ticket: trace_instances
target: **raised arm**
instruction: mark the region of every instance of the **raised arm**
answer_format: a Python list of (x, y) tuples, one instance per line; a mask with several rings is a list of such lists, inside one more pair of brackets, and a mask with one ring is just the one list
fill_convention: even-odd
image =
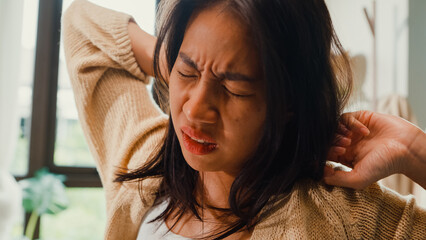
[[(135, 57), (140, 67), (144, 73), (150, 76), (154, 76), (153, 65), (153, 56), (157, 39), (157, 38), (151, 35), (144, 31), (137, 25), (133, 19), (130, 19), (128, 27), (128, 31), (131, 42), (132, 49), (135, 55)], [(165, 56), (164, 49), (161, 49), (160, 58), (160, 68), (163, 76), (168, 80), (168, 74), (166, 60)]]
[[(120, 168), (128, 168), (133, 169), (141, 166), (163, 136), (167, 118), (153, 101), (145, 85), (150, 81), (145, 75), (149, 74), (150, 64), (149, 55), (150, 49), (146, 49), (146, 61), (142, 59), (139, 64), (132, 49), (132, 45), (129, 35), (131, 16), (111, 10), (103, 8), (83, 0), (75, 0), (64, 15), (62, 24), (65, 53), (69, 75), (73, 88), (80, 121), (92, 154), (97, 164), (102, 181), (107, 190), (117, 188), (113, 186), (114, 173)], [(144, 34), (145, 38), (137, 39), (147, 46), (152, 46), (154, 38)]]
[(135, 22), (131, 19), (128, 25), (128, 31), (131, 42), (132, 49), (134, 53), (136, 59), (140, 67), (144, 73), (150, 76), (154, 76), (153, 69), (153, 55), (155, 47), (156, 42), (156, 38), (142, 30)]

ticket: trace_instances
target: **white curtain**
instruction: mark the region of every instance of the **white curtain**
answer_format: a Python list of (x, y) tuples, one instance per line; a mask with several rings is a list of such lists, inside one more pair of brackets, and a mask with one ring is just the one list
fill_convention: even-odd
[(19, 75), (20, 71), (21, 41), (23, 0), (1, 0), (0, 3), (0, 240), (11, 238), (10, 231), (18, 216), (21, 212), (21, 191), (13, 176), (9, 172), (8, 170), (13, 159), (19, 131), (18, 100)]

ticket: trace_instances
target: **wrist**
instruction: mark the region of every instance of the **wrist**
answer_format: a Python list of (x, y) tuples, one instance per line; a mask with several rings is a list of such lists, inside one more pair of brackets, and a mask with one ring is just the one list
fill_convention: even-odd
[(426, 175), (424, 174), (426, 171), (426, 133), (419, 129), (415, 134), (414, 140), (412, 142), (408, 147), (409, 156), (408, 158), (410, 163), (408, 164), (407, 169), (405, 175), (407, 176), (420, 185), (426, 189)]
[(148, 75), (153, 76), (153, 56), (156, 40), (156, 38), (147, 33), (141, 29), (139, 27), (135, 22), (131, 20), (128, 25), (128, 32), (132, 47), (132, 50), (134, 54), (139, 66), (144, 73)]

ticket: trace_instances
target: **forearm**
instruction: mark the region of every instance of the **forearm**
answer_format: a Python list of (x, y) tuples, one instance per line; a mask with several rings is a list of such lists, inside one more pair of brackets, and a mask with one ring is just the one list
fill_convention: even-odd
[(137, 140), (143, 138), (146, 146), (152, 146), (158, 137), (152, 133), (154, 129), (162, 130), (166, 123), (162, 113), (153, 101), (151, 96), (145, 84), (148, 83), (146, 76), (141, 72), (131, 46), (128, 31), (128, 27), (131, 16), (95, 5), (87, 1), (78, 0), (73, 2), (63, 16), (62, 29), (67, 66), (74, 93), (80, 121), (93, 157), (97, 164), (102, 181), (107, 189), (112, 183), (115, 175), (111, 174), (117, 166), (129, 166), (130, 162), (139, 160), (131, 160), (132, 155), (142, 156), (136, 154), (141, 147)]
[(409, 145), (409, 150), (411, 162), (410, 167), (407, 171), (406, 175), (425, 189), (426, 189), (426, 133), (419, 129), (414, 139), (414, 140), (410, 146)]
[(149, 34), (144, 31), (134, 22), (130, 20), (128, 27), (129, 37), (130, 37), (132, 49), (136, 59), (142, 71), (147, 75), (154, 76), (153, 67), (153, 57), (156, 41), (156, 37)]

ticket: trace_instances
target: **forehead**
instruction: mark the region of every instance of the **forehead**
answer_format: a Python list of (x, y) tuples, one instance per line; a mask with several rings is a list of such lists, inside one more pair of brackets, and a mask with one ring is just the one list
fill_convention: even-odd
[(201, 11), (193, 16), (190, 20), (187, 27), (180, 51), (183, 52), (195, 62), (202, 67), (210, 63), (221, 70), (238, 70), (252, 72), (258, 72), (259, 66), (258, 54), (254, 45), (250, 37), (250, 33), (247, 27), (237, 15), (222, 5), (218, 5)]

